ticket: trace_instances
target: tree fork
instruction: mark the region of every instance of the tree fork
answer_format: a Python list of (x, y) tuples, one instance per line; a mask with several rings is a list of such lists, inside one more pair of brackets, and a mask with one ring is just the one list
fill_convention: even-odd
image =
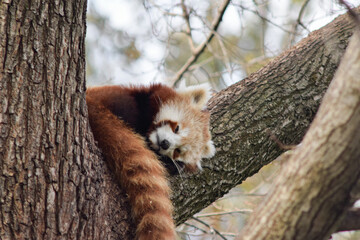
[[(86, 1), (35, 1), (5, 0), (0, 3), (0, 195), (0, 239), (61, 239), (65, 238), (80, 239), (133, 239), (126, 196), (117, 185), (96, 147), (89, 129), (85, 99), (85, 49), (84, 45)], [(315, 113), (322, 96), (334, 74), (354, 27), (346, 16), (342, 16), (321, 30), (314, 33), (255, 74), (215, 96), (208, 107), (213, 114), (212, 121), (214, 138), (219, 152), (215, 158), (204, 163), (205, 171), (199, 175), (172, 179), (177, 222), (182, 222), (223, 194), (279, 155), (281, 151), (263, 130), (268, 129), (285, 144), (295, 144), (299, 142)]]

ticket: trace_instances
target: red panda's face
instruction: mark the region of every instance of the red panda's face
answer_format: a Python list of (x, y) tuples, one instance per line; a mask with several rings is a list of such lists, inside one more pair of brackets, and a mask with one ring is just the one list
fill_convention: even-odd
[[(212, 157), (215, 153), (215, 149), (211, 140), (211, 136), (209, 130), (209, 113), (202, 111), (203, 106), (206, 102), (203, 98), (206, 90), (192, 89), (192, 92), (179, 92), (179, 95), (175, 98), (163, 104), (159, 109), (152, 127), (152, 131), (147, 135), (150, 143), (150, 147), (162, 155), (167, 156), (173, 160), (183, 162), (186, 170), (193, 171), (200, 169), (201, 171), (201, 159)], [(199, 105), (199, 101), (201, 101), (201, 106)]]

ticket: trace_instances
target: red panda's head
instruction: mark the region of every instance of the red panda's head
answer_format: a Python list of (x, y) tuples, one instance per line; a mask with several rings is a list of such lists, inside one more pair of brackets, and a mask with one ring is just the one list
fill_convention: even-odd
[(189, 171), (201, 170), (201, 158), (211, 158), (215, 153), (215, 148), (213, 144), (209, 130), (209, 114), (204, 108), (209, 97), (208, 89), (201, 87), (192, 87), (178, 90), (177, 94), (169, 100), (162, 103), (153, 123), (152, 129), (148, 134), (148, 138), (150, 143), (150, 147), (156, 151), (161, 155), (167, 156), (173, 160), (184, 163), (185, 169)]

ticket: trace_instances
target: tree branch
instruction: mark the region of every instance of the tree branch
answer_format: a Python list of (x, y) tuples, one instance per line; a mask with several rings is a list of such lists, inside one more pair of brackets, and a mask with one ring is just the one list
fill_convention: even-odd
[(189, 13), (185, 4), (185, 0), (181, 0), (181, 6), (183, 13), (183, 17), (185, 21), (186, 25), (186, 33), (188, 37), (188, 41), (190, 46), (191, 52), (194, 53), (195, 51), (195, 47), (194, 42), (192, 37), (190, 21), (190, 17)]
[(179, 82), (184, 74), (189, 68), (192, 64), (196, 62), (199, 57), (204, 51), (206, 47), (211, 41), (215, 34), (219, 26), (226, 9), (230, 2), (230, 0), (224, 0), (218, 11), (218, 14), (213, 21), (211, 25), (210, 31), (212, 31), (210, 33), (204, 41), (204, 42), (199, 45), (194, 51), (193, 54), (180, 69), (170, 81), (174, 87), (175, 86), (179, 83)]
[(280, 29), (285, 32), (289, 33), (293, 33), (292, 31), (285, 28), (278, 24), (266, 17), (261, 14), (258, 10), (254, 10), (248, 7), (246, 7), (240, 4), (234, 4), (234, 5), (239, 7), (244, 10), (252, 13), (259, 17), (262, 21), (267, 22), (272, 25)]
[(276, 180), (272, 189), (266, 198), (253, 214), (246, 226), (240, 239), (272, 240), (279, 239), (280, 235), (284, 239), (327, 239), (333, 233), (351, 203), (351, 192), (356, 189), (358, 180), (360, 176), (360, 149), (357, 145), (360, 141), (360, 40), (359, 34), (354, 34), (345, 55), (327, 92), (319, 109), (318, 113), (300, 146), (296, 148)]
[(208, 107), (212, 115), (211, 122), (213, 138), (217, 151), (216, 157), (203, 162), (204, 171), (195, 175), (171, 178), (173, 193), (172, 197), (176, 211), (175, 218), (178, 224), (184, 221), (226, 193), (232, 188), (256, 172), (263, 166), (275, 159), (284, 151), (277, 143), (270, 138), (267, 129), (269, 129), (283, 145), (295, 145), (301, 142), (302, 137), (312, 121), (323, 96), (338, 66), (354, 27), (353, 21), (345, 14), (321, 29), (312, 33), (291, 49), (275, 59), (262, 69), (236, 84), (216, 94), (210, 101)]
[(347, 211), (343, 219), (337, 229), (336, 232), (345, 231), (349, 231), (360, 230), (360, 208), (352, 208)]
[(339, 0), (340, 4), (344, 5), (347, 8), (348, 12), (350, 15), (354, 20), (358, 26), (359, 28), (360, 26), (360, 18), (359, 14), (355, 12), (351, 6), (345, 1), (343, 0)]
[(293, 33), (292, 33), (290, 41), (290, 45), (293, 45), (297, 32), (298, 27), (299, 25), (308, 31), (309, 31), (306, 27), (302, 22), (302, 20), (301, 20), (305, 11), (305, 9), (307, 5), (310, 1), (311, 0), (306, 0), (303, 4), (299, 12), (299, 14), (295, 24), (294, 25), (293, 29)]
[(203, 221), (195, 217), (190, 218), (193, 219), (193, 220), (198, 222), (204, 225), (210, 229), (210, 231), (214, 231), (221, 239), (227, 240), (221, 233), (210, 225)]

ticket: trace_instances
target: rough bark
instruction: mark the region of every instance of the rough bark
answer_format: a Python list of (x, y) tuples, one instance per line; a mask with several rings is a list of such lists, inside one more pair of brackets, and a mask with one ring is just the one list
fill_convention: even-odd
[(360, 208), (350, 208), (345, 214), (344, 218), (341, 221), (339, 226), (337, 227), (336, 232), (345, 231), (349, 231), (360, 230)]
[[(88, 125), (85, 101), (85, 69), (84, 46), (86, 1), (4, 0), (0, 4), (0, 239), (132, 239), (131, 221), (125, 194), (118, 187), (96, 148)], [(268, 137), (263, 129), (269, 129), (285, 143), (298, 143), (315, 114), (321, 98), (334, 73), (352, 30), (352, 26), (346, 17), (341, 17), (329, 26), (313, 34), (297, 46), (272, 62), (267, 67), (236, 85), (218, 94), (210, 105), (213, 116), (212, 120), (214, 137), (219, 154), (213, 159), (204, 163), (206, 170), (199, 176), (172, 178), (178, 222), (181, 222), (217, 198), (280, 154), (281, 150)]]
[(172, 179), (174, 194), (173, 198), (176, 209), (176, 219), (180, 224), (189, 217), (229, 191), (233, 187), (255, 173), (263, 166), (275, 159), (284, 151), (275, 141), (271, 140), (270, 135), (275, 135), (283, 144), (299, 144), (313, 119), (323, 96), (337, 68), (353, 30), (353, 23), (350, 17), (343, 15), (319, 30), (312, 33), (291, 49), (275, 59), (262, 69), (236, 84), (220, 92), (210, 100), (209, 108), (212, 115), (211, 119), (212, 131), (217, 153), (213, 159), (204, 162), (204, 170), (200, 175), (186, 177), (186, 183), (180, 178)]
[(301, 145), (295, 149), (287, 163), (283, 168), (275, 182), (272, 190), (259, 208), (254, 212), (245, 229), (241, 239), (267, 240), (302, 239), (328, 239), (337, 228), (348, 207), (352, 205), (351, 192), (356, 190), (360, 175), (360, 82), (360, 32), (356, 32), (350, 43), (343, 60), (314, 120)]
[(124, 195), (117, 187), (97, 151), (88, 125), (85, 98), (85, 59), (86, 1), (35, 1), (5, 0), (0, 4), (0, 239), (127, 239), (131, 239), (129, 232), (129, 218)]

